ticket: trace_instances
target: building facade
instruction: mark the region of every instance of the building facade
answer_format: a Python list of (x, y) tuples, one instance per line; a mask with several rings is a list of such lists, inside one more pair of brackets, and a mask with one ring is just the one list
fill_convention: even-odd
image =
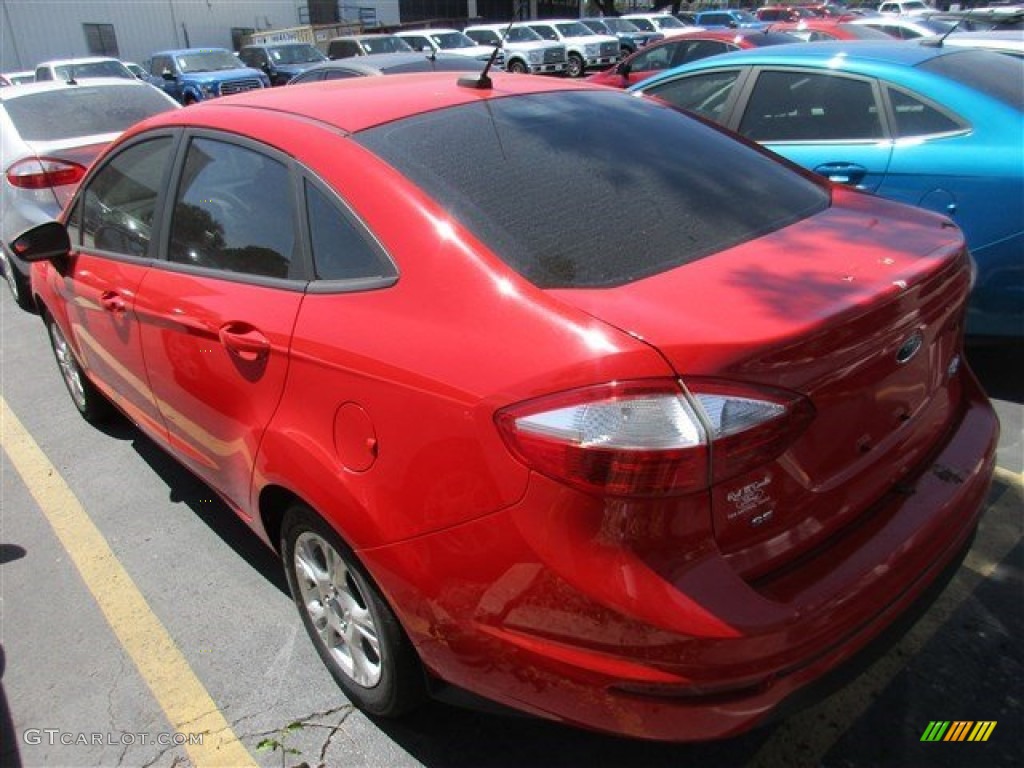
[(435, 20), (451, 23), (457, 20), (505, 21), (517, 13), (526, 18), (577, 17), (580, 13), (580, 0), (0, 0), (0, 72), (31, 70), (41, 61), (95, 55), (108, 55), (128, 61), (144, 62), (155, 51), (193, 47), (217, 47), (238, 50), (244, 36), (259, 31), (291, 28), (312, 24), (358, 23), (367, 28), (423, 24)]
[(72, 0), (0, 0), (0, 71), (30, 70), (44, 60), (95, 55), (110, 55), (128, 61), (145, 61), (154, 51), (190, 47), (219, 47), (237, 50), (243, 36), (254, 31), (298, 26), (317, 22), (313, 17), (339, 16), (334, 21), (363, 21), (367, 26), (399, 24), (399, 0), (347, 0), (324, 3), (317, 0)]

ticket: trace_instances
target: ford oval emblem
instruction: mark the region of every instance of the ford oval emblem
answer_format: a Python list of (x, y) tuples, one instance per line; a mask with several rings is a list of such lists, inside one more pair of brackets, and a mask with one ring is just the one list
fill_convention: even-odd
[(923, 346), (924, 340), (922, 333), (918, 331), (908, 338), (901, 346), (896, 355), (896, 359), (899, 364), (905, 364), (914, 358)]

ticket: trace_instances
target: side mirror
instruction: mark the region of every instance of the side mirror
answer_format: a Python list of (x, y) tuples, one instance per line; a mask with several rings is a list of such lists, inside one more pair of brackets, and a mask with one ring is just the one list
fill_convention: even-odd
[(56, 221), (49, 221), (32, 228), (23, 233), (10, 244), (12, 252), (19, 258), (26, 262), (45, 261), (67, 257), (71, 250), (71, 243), (67, 230), (64, 225)]
[(169, 68), (165, 68), (161, 74), (163, 79), (166, 80), (171, 81), (175, 79), (175, 75)]
[(617, 69), (618, 73), (624, 78), (628, 78), (631, 73), (632, 69), (631, 62), (624, 61), (619, 64)]

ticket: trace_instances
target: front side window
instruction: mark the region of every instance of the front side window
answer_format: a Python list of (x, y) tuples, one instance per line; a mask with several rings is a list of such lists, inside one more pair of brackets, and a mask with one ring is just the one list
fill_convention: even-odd
[(534, 29), (527, 27), (515, 28), (510, 29), (506, 38), (507, 42), (533, 42), (544, 39)]
[(690, 42), (686, 47), (684, 55), (673, 62), (673, 66), (677, 66), (681, 64), (719, 54), (727, 52), (735, 47), (716, 41), (699, 40)]
[(489, 30), (468, 30), (467, 35), (478, 44), (491, 45), (495, 45), (496, 46), (500, 44), (500, 36), (494, 32)]
[(758, 142), (787, 141), (809, 142), (873, 140), (884, 138), (884, 133), (873, 87), (869, 81), (836, 75), (781, 71), (766, 71), (759, 76), (738, 129), (741, 134)]
[(559, 38), (558, 34), (553, 27), (543, 25), (538, 26), (532, 26), (531, 29), (539, 35), (543, 39), (551, 41), (558, 41)]
[(82, 196), (81, 244), (87, 250), (95, 250), (135, 257), (151, 256), (151, 233), (159, 195), (170, 159), (173, 140), (169, 137), (162, 137), (132, 145), (114, 156), (90, 181)]
[(392, 35), (378, 35), (376, 36), (362, 38), (361, 43), (367, 54), (410, 52), (414, 49), (402, 39)]
[(166, 72), (173, 73), (173, 62), (170, 56), (157, 55), (153, 57), (150, 62), (149, 69), (150, 74), (155, 76), (160, 77)]
[(290, 173), (283, 163), (246, 147), (204, 138), (196, 138), (191, 141), (177, 192), (171, 224), (169, 257), (174, 262), (260, 277), (288, 278), (295, 260), (296, 245)]
[(655, 96), (677, 107), (700, 114), (710, 119), (721, 122), (724, 115), (724, 110), (740, 74), (739, 70), (729, 70), (685, 77), (658, 84), (645, 92), (650, 95)]
[(594, 33), (584, 25), (578, 22), (562, 23), (556, 25), (559, 32), (565, 37), (571, 38), (574, 37), (587, 37)]
[(643, 50), (634, 57), (631, 63), (632, 70), (638, 72), (656, 71), (670, 68), (672, 60), (681, 43), (673, 43)]
[(424, 36), (413, 36), (409, 35), (402, 38), (405, 42), (417, 51), (432, 50), (432, 47), (428, 39)]

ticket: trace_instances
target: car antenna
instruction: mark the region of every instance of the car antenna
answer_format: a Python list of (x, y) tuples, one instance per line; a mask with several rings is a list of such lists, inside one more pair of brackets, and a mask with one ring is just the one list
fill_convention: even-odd
[(493, 84), (488, 74), (512, 26), (515, 22), (517, 16), (521, 14), (525, 0), (521, 0), (513, 13), (510, 21), (485, 66), (478, 76), (474, 77), (462, 77), (457, 80), (457, 84), (462, 87), (484, 90), (488, 90), (492, 88)]
[(951, 28), (938, 39), (934, 40), (923, 41), (921, 44), (924, 46), (931, 47), (942, 48), (943, 44), (947, 37), (957, 30), (962, 23), (966, 20), (966, 16), (956, 21)]

